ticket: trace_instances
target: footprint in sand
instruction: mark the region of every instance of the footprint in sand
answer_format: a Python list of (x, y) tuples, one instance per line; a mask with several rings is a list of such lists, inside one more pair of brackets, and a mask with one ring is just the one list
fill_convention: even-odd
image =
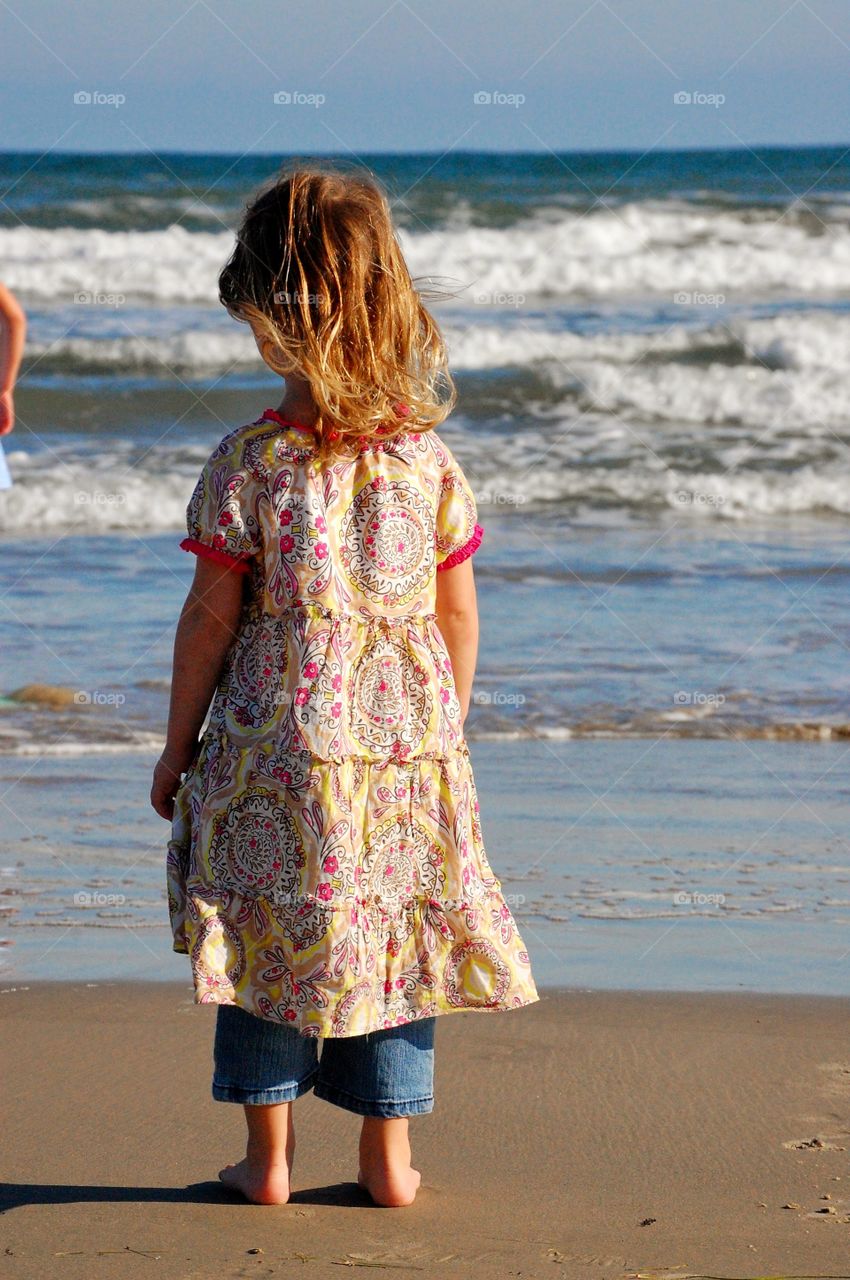
[(846, 1150), (846, 1145), (840, 1145), (840, 1138), (850, 1139), (850, 1131), (837, 1135), (815, 1135), (809, 1138), (786, 1141), (782, 1144), (785, 1149), (801, 1150), (806, 1149), (816, 1149), (842, 1151)]
[[(818, 1064), (818, 1068), (821, 1073), (820, 1092), (831, 1100), (840, 1100), (845, 1103), (850, 1103), (850, 1062), (826, 1062)], [(786, 1141), (782, 1144), (785, 1149), (800, 1150), (810, 1149), (815, 1150), (845, 1151), (850, 1140), (850, 1130), (842, 1129), (835, 1133), (816, 1133), (808, 1137)], [(829, 1117), (828, 1123), (844, 1117), (833, 1112)], [(807, 1117), (815, 1122), (823, 1122), (824, 1117)], [(846, 1113), (849, 1108), (846, 1106), (841, 1109)]]
[(833, 1098), (837, 1097), (850, 1101), (850, 1063), (844, 1062), (828, 1062), (819, 1064), (819, 1070), (823, 1073), (822, 1088), (826, 1095)]

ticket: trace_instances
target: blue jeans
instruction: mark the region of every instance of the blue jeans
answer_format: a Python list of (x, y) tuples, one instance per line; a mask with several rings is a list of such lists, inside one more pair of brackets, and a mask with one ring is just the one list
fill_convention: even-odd
[(252, 1014), (237, 1005), (218, 1005), (215, 1035), (212, 1093), (214, 1100), (255, 1105), (289, 1102), (313, 1088), (315, 1096), (356, 1114), (391, 1118), (425, 1113), (433, 1110), (434, 1034), (435, 1016), (357, 1036), (322, 1038), (322, 1051), (319, 1059), (318, 1038), (301, 1035), (291, 1027)]

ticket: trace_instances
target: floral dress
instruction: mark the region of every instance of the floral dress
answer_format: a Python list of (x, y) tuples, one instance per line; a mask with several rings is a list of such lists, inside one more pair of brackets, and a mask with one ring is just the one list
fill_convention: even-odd
[(459, 465), (435, 432), (405, 433), (318, 464), (311, 432), (267, 410), (260, 419), (225, 436), (204, 467), (188, 507), (185, 549), (227, 564), (248, 578), (238, 635), (228, 654), (198, 751), (178, 790), (167, 860), (168, 905), (175, 951), (190, 955), (196, 1003), (233, 1004), (314, 1037), (350, 1037), (441, 1013), (509, 1010), (538, 1000), (528, 954), (484, 850), (476, 791), (447, 649), (435, 621), (436, 574), (473, 554), (481, 539), (474, 498)]

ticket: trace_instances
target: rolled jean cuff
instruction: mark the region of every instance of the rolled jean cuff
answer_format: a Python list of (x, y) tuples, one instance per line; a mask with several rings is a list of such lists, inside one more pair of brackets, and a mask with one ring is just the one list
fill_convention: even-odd
[(365, 1100), (338, 1087), (319, 1082), (314, 1085), (314, 1096), (332, 1104), (360, 1115), (384, 1118), (395, 1118), (428, 1113), (434, 1110), (434, 1094), (419, 1098), (406, 1100), (401, 1102)]
[(263, 1089), (250, 1090), (239, 1086), (222, 1084), (214, 1079), (212, 1085), (212, 1097), (217, 1101), (236, 1103), (244, 1105), (271, 1105), (293, 1101), (313, 1088), (318, 1075), (318, 1068), (296, 1084)]

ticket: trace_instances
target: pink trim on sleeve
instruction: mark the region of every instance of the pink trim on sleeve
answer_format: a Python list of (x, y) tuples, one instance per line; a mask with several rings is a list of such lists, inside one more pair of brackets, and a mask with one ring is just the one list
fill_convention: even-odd
[(438, 571), (452, 568), (469, 558), (479, 547), (483, 537), (483, 528), (480, 524), (476, 524), (471, 538), (465, 545), (453, 552), (436, 566)]
[(180, 546), (183, 550), (190, 552), (241, 573), (246, 573), (250, 572), (249, 558), (243, 557), (239, 558), (210, 546), (198, 540), (187, 537), (181, 541)]

